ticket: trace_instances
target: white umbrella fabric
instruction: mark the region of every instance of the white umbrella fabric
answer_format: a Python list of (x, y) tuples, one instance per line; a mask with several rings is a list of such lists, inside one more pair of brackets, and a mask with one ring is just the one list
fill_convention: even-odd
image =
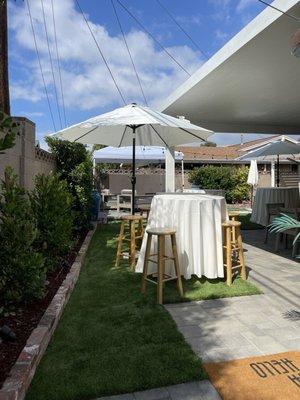
[(248, 175), (247, 182), (248, 184), (253, 186), (257, 185), (259, 176), (258, 174), (257, 161), (255, 160), (251, 160), (251, 162)]
[(240, 160), (244, 160), (248, 159), (268, 156), (275, 155), (277, 156), (277, 186), (279, 187), (279, 155), (296, 154), (300, 154), (300, 145), (298, 144), (292, 143), (282, 138), (282, 140), (271, 142), (257, 149), (250, 152), (239, 158)]
[(132, 211), (134, 214), (134, 208), (135, 200), (134, 196), (136, 179), (135, 174), (135, 145), (150, 146), (160, 146), (171, 147), (197, 140), (205, 141), (213, 132), (192, 124), (186, 120), (173, 117), (133, 103), (110, 112), (103, 114), (67, 128), (58, 132), (53, 135), (62, 139), (85, 144), (99, 144), (119, 147), (132, 145), (132, 158), (133, 170), (131, 182), (132, 182)]
[(251, 160), (248, 176), (247, 181), (248, 184), (251, 185), (251, 208), (252, 206), (253, 199), (254, 185), (255, 187), (258, 183), (259, 176), (258, 174), (257, 161), (255, 160)]

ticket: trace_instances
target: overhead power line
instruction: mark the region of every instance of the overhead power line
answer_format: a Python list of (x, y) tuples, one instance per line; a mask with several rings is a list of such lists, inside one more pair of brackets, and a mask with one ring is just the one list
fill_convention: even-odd
[(63, 128), (62, 123), (61, 115), (60, 111), (58, 95), (56, 82), (52, 57), (50, 47), (49, 38), (46, 20), (43, 0), (41, 0), (42, 11), (46, 40), (48, 51), (50, 62), (51, 71), (54, 87), (54, 89), (56, 101), (57, 110), (61, 129)]
[(267, 2), (263, 0), (257, 0), (261, 3), (281, 13), (284, 15), (285, 15), (297, 21), (298, 22), (300, 22), (300, 18), (297, 17), (278, 8)]
[(149, 32), (145, 27), (135, 16), (120, 0), (116, 0), (119, 4), (135, 21), (153, 40), (175, 63), (188, 75), (191, 76), (191, 75), (175, 58), (158, 40), (154, 37), (154, 35)]
[(41, 61), (38, 49), (36, 38), (36, 36), (33, 23), (31, 11), (29, 3), (29, 0), (26, 0), (26, 3), (30, 20), (30, 23), (32, 31), (35, 49), (41, 74), (42, 79), (44, 88), (44, 90), (47, 100), (49, 110), (54, 130), (55, 131), (56, 131), (56, 127), (54, 117), (52, 110), (48, 92), (42, 67)]
[(145, 104), (148, 106), (147, 100), (143, 89), (141, 81), (134, 62), (132, 55), (127, 42), (125, 34), (123, 29), (113, 0), (111, 0), (111, 2), (117, 22), (119, 26), (123, 39), (124, 43), (126, 48), (134, 70), (141, 92), (142, 96), (144, 99)]
[(78, 0), (75, 0), (78, 7), (89, 30), (92, 37), (95, 43), (99, 53), (107, 69), (120, 96), (124, 104), (126, 104), (125, 98), (124, 97), (120, 89), (112, 72), (104, 55), (96, 38), (85, 15), (80, 5)]
[(67, 125), (66, 112), (65, 108), (64, 93), (63, 89), (61, 72), (60, 63), (60, 59), (58, 49), (57, 36), (56, 27), (55, 16), (53, 0), (51, 0), (52, 17), (54, 34), (55, 43), (56, 55), (58, 68), (59, 78), (60, 88), (62, 101), (62, 105), (63, 111), (64, 120), (65, 128)]
[(164, 4), (162, 4), (160, 0), (156, 0), (156, 1), (159, 5), (172, 20), (179, 28), (189, 39), (196, 48), (204, 55), (207, 60), (209, 57), (200, 47), (194, 40), (190, 35), (179, 23), (176, 19), (170, 12), (166, 7)]

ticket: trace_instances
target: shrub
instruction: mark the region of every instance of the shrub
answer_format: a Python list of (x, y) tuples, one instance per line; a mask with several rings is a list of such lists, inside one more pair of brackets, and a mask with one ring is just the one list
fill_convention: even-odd
[(0, 206), (0, 305), (0, 314), (7, 313), (17, 304), (32, 297), (38, 298), (42, 297), (45, 283), (45, 269), (43, 256), (34, 249), (33, 244), (37, 236), (37, 232), (36, 223), (31, 209), (30, 204), (25, 192), (17, 183), (17, 178), (10, 166), (5, 169), (5, 175), (1, 185)]
[(12, 118), (1, 111), (0, 112), (0, 154), (1, 154), (6, 150), (14, 146), (17, 133), (17, 123), (13, 122)]
[(75, 230), (79, 231), (83, 229), (89, 228), (91, 216), (92, 196), (93, 181), (92, 170), (92, 162), (89, 153), (82, 144), (70, 142), (51, 137), (48, 137), (46, 140), (51, 150), (55, 155), (57, 160), (57, 170), (62, 179), (66, 180), (70, 192), (74, 198), (73, 209), (75, 216)]
[(43, 175), (38, 175), (35, 180), (35, 188), (30, 195), (31, 205), (37, 222), (38, 234), (35, 240), (35, 247), (43, 253), (47, 267), (50, 270), (56, 267), (60, 260), (69, 252), (72, 245), (73, 215), (72, 208), (72, 197), (68, 190), (67, 183), (59, 178), (59, 175), (53, 173), (47, 176)]
[(189, 182), (195, 184), (204, 189), (221, 189), (225, 190), (225, 196), (227, 201), (232, 202), (239, 202), (249, 199), (249, 187), (247, 183), (248, 168), (246, 167), (241, 168), (229, 166), (204, 166), (202, 167), (193, 169), (189, 174)]

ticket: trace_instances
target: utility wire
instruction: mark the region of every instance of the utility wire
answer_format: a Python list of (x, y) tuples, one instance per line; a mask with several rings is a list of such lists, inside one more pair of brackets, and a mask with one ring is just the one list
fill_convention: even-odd
[(58, 69), (59, 75), (59, 79), (61, 94), (62, 101), (64, 121), (65, 127), (67, 126), (66, 112), (65, 108), (64, 93), (63, 89), (61, 72), (60, 63), (60, 59), (58, 49), (57, 36), (55, 18), (54, 7), (53, 0), (51, 0), (52, 17), (54, 33), (55, 43), (56, 54)]
[(277, 11), (293, 19), (298, 22), (300, 22), (300, 18), (297, 17), (289, 13), (285, 12), (269, 3), (263, 0), (257, 0), (261, 3), (271, 8), (272, 8)]
[(54, 118), (52, 110), (48, 92), (42, 67), (41, 62), (41, 61), (37, 45), (36, 37), (33, 23), (31, 11), (29, 3), (29, 0), (26, 0), (26, 3), (30, 19), (30, 21), (33, 37), (35, 49), (41, 74), (42, 79), (45, 93), (47, 100), (48, 105), (51, 118), (53, 125), (54, 131), (56, 131), (56, 127)]
[(166, 6), (162, 4), (160, 0), (156, 0), (156, 1), (159, 5), (171, 19), (179, 28), (190, 40), (197, 49), (204, 55), (206, 59), (209, 59), (209, 57), (200, 47), (189, 34), (178, 22), (175, 18), (169, 11), (166, 7)]
[(147, 33), (162, 50), (179, 66), (187, 75), (191, 76), (191, 75), (172, 55), (146, 28), (145, 27), (133, 14), (120, 0), (116, 0), (123, 9), (130, 15), (143, 30)]
[(80, 5), (78, 0), (75, 0), (78, 7), (83, 17), (88, 28), (95, 43), (101, 57), (104, 63), (108, 70), (116, 88), (124, 104), (126, 105), (126, 102), (124, 97), (120, 89), (112, 72), (104, 55), (96, 38), (91, 28), (83, 11)]
[(126, 37), (119, 18), (115, 5), (113, 0), (111, 0), (111, 2), (117, 22), (119, 26), (121, 33), (123, 37), (124, 43), (128, 53), (130, 59), (140, 88), (142, 95), (144, 99), (145, 104), (148, 106), (147, 100), (143, 89), (141, 81), (134, 62), (132, 55), (127, 42)]
[(54, 73), (54, 69), (52, 57), (50, 47), (49, 38), (46, 20), (43, 0), (41, 0), (42, 11), (44, 26), (45, 33), (48, 51), (52, 76), (56, 101), (57, 110), (59, 118), (61, 129), (63, 128), (60, 110), (59, 103), (57, 88), (56, 81)]

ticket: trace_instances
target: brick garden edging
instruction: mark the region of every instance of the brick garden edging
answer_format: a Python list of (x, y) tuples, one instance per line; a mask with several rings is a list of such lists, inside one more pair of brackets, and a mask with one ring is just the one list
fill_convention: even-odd
[(27, 390), (35, 373), (37, 367), (45, 351), (57, 325), (64, 309), (75, 286), (90, 242), (95, 231), (96, 227), (88, 232), (86, 237), (70, 270), (62, 284), (59, 288), (45, 312), (38, 325), (32, 332), (18, 358), (11, 370), (0, 391), (0, 400), (23, 400)]

